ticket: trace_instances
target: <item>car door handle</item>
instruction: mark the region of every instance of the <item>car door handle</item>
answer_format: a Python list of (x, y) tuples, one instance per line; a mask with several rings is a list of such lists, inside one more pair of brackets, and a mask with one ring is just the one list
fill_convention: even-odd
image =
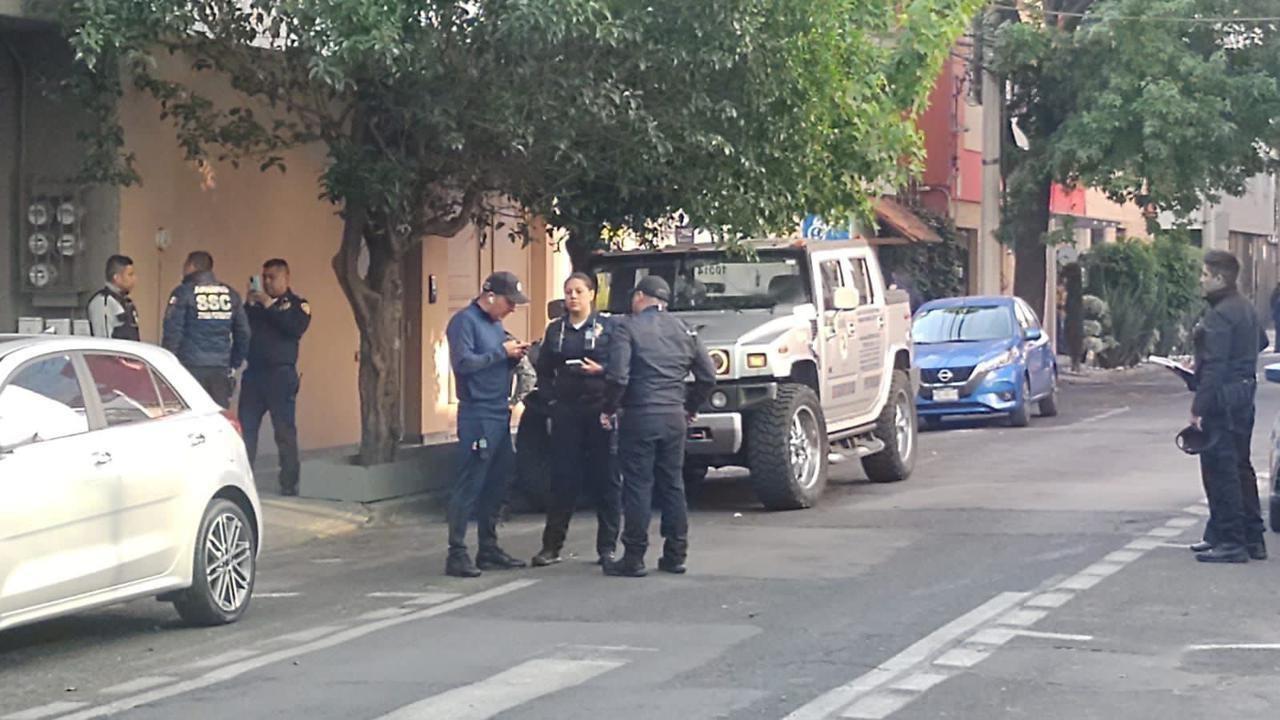
[(92, 456), (95, 467), (101, 467), (111, 463), (113, 459), (112, 455), (108, 452), (95, 452)]
[(190, 443), (193, 447), (202, 445), (206, 442), (206, 438), (204, 434), (198, 433), (194, 433), (188, 436)]

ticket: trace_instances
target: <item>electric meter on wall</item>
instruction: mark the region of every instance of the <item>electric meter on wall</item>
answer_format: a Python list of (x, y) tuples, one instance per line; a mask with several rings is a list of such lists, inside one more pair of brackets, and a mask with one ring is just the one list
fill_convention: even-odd
[(92, 277), (81, 265), (85, 256), (85, 239), (82, 233), (85, 211), (82, 193), (78, 187), (33, 182), (23, 216), (26, 221), (22, 235), (26, 240), (22, 247), (21, 267), (26, 291), (38, 295), (55, 295), (65, 299), (87, 288), (78, 287), (79, 281)]

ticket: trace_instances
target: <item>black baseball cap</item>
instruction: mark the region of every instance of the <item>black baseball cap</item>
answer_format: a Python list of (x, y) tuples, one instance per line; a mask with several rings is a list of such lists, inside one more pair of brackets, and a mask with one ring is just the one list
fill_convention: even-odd
[(671, 290), (669, 285), (662, 277), (655, 275), (647, 275), (640, 280), (635, 286), (634, 291), (667, 303), (671, 301)]
[(1214, 447), (1217, 443), (1219, 437), (1193, 425), (1188, 425), (1175, 436), (1175, 443), (1180, 450), (1189, 455), (1198, 455)]
[(529, 299), (523, 290), (523, 285), (515, 274), (507, 271), (498, 271), (490, 275), (485, 281), (482, 288), (483, 292), (490, 292), (496, 295), (504, 297), (514, 304), (527, 304)]

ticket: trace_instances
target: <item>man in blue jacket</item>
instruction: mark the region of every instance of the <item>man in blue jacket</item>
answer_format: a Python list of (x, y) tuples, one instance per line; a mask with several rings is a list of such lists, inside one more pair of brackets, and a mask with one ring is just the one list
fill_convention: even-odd
[[(511, 272), (494, 272), (485, 282), (480, 295), (451, 319), (446, 329), (452, 369), (455, 376), (458, 400), (457, 429), (459, 441), (455, 463), (456, 481), (448, 511), (449, 545), (446, 574), (457, 577), (478, 577), (482, 570), (520, 568), (526, 565), (497, 546), (497, 521), (515, 461), (510, 432), (510, 399), (514, 369), (526, 354), (529, 344), (508, 338), (501, 321), (528, 300), (517, 277)], [(469, 556), (466, 543), (467, 526), (474, 513), (477, 517), (479, 547), (474, 564)]]
[(217, 280), (213, 273), (213, 258), (207, 251), (195, 251), (190, 254), (184, 263), (182, 283), (170, 294), (163, 324), (163, 347), (173, 353), (219, 405), (229, 409), (234, 387), (234, 373), (244, 362), (249, 349), (250, 325), (240, 297), (233, 289)]

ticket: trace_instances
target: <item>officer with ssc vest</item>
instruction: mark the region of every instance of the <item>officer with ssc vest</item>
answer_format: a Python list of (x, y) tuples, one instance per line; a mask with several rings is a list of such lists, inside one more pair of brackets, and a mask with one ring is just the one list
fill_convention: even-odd
[(234, 390), (234, 373), (244, 362), (248, 352), (250, 336), (250, 325), (239, 294), (213, 276), (213, 257), (203, 250), (190, 253), (184, 264), (182, 283), (170, 294), (163, 324), (163, 347), (173, 353), (217, 403), (228, 409)]
[[(683, 483), (683, 467), (687, 425), (714, 388), (715, 373), (709, 356), (696, 334), (665, 309), (672, 296), (668, 283), (657, 275), (647, 275), (636, 284), (631, 300), (631, 315), (615, 324), (606, 373), (607, 390), (600, 422), (605, 427), (612, 427), (614, 414), (618, 413), (619, 459), (623, 480), (624, 528), (622, 538), (625, 551), (621, 560), (603, 566), (606, 575), (638, 577), (646, 575), (644, 557), (647, 547), (652, 505), (656, 503), (662, 510), (661, 533), (666, 543), (657, 568), (675, 574), (684, 573), (688, 544), (687, 508)], [(694, 382), (685, 383), (690, 371)]]

